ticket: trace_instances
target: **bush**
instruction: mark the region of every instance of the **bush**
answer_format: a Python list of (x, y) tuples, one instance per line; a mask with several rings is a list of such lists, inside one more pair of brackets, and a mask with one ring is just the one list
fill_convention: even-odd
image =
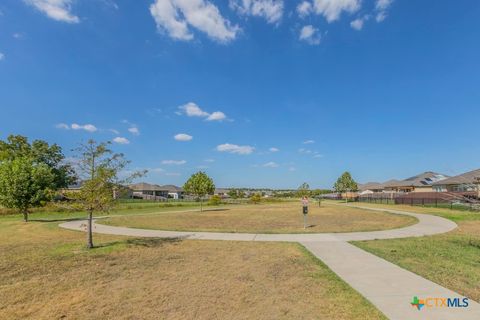
[(218, 205), (222, 203), (222, 201), (221, 197), (217, 195), (214, 195), (209, 199), (208, 204), (211, 205)]
[(255, 194), (251, 196), (250, 200), (253, 204), (257, 204), (261, 202), (262, 199), (260, 195), (259, 194)]

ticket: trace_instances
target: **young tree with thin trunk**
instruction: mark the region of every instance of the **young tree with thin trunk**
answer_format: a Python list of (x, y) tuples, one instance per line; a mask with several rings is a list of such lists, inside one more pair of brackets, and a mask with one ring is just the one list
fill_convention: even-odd
[(132, 179), (142, 176), (145, 172), (137, 172), (124, 179), (120, 179), (119, 175), (126, 167), (129, 163), (121, 153), (114, 153), (108, 148), (109, 142), (98, 143), (94, 140), (90, 140), (85, 144), (81, 144), (76, 150), (78, 154), (77, 172), (82, 182), (80, 192), (69, 195), (76, 200), (78, 205), (88, 213), (87, 222), (87, 248), (94, 248), (92, 231), (93, 217), (94, 212), (108, 212), (116, 203), (116, 199), (115, 195), (119, 188)]
[[(358, 190), (358, 185), (354, 180), (349, 172), (344, 172), (338, 179), (334, 185), (334, 188), (337, 193), (342, 193), (353, 192)], [(348, 201), (348, 197), (346, 195), (346, 201)]]
[(28, 222), (29, 208), (43, 205), (50, 200), (55, 190), (55, 176), (51, 169), (45, 163), (39, 163), (28, 157), (18, 157), (8, 160), (0, 161), (0, 204), (5, 207), (19, 210), (22, 214), (25, 222)]
[(209, 194), (213, 194), (215, 190), (215, 186), (213, 181), (205, 172), (199, 171), (191, 176), (188, 180), (183, 187), (184, 191), (188, 194), (194, 195), (200, 201), (201, 205), (201, 213), (203, 210), (203, 198)]

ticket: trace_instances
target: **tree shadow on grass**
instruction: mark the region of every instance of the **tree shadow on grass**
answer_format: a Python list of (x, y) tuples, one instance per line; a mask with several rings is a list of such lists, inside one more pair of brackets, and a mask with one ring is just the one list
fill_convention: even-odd
[(152, 248), (161, 247), (168, 244), (178, 244), (184, 239), (180, 237), (174, 238), (139, 238), (129, 239), (121, 241), (116, 241), (103, 243), (95, 245), (93, 249), (99, 249), (99, 250), (118, 247), (124, 247), (122, 246), (131, 247), (143, 247)]
[(49, 219), (29, 219), (29, 222), (40, 222), (44, 223), (55, 222), (64, 222), (77, 221), (84, 220), (87, 218), (83, 218), (77, 217), (79, 218), (67, 218)]
[(232, 209), (224, 208), (215, 208), (211, 209), (203, 209), (203, 212), (208, 212), (223, 211), (229, 211)]

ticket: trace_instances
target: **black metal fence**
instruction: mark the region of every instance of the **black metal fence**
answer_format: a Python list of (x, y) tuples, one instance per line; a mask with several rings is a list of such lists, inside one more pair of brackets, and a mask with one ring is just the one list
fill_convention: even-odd
[(401, 196), (399, 197), (390, 196), (386, 197), (380, 197), (358, 196), (353, 201), (360, 202), (383, 204), (390, 204), (405, 205), (416, 206), (431, 207), (453, 209), (459, 210), (463, 210), (480, 211), (480, 204), (479, 202), (456, 199), (454, 200), (447, 200), (439, 198), (424, 198), (416, 196), (416, 197)]

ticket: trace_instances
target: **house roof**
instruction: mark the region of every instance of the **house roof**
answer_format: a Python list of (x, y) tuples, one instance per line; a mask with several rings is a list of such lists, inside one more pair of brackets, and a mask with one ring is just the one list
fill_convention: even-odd
[(383, 183), (373, 182), (367, 182), (367, 183), (359, 185), (359, 190), (362, 191), (371, 190), (375, 190), (384, 189), (384, 185)]
[(423, 187), (430, 186), (434, 183), (448, 178), (448, 176), (439, 173), (433, 172), (425, 172), (415, 176), (399, 181), (393, 181), (385, 185), (388, 187)]
[(480, 177), (480, 169), (478, 169), (452, 177), (449, 178), (441, 181), (436, 182), (432, 185), (447, 185), (466, 184), (472, 184), (476, 181), (473, 180), (477, 177)]
[(159, 185), (146, 183), (137, 183), (129, 186), (129, 188), (135, 191), (161, 191), (165, 190)]
[(160, 186), (164, 189), (162, 190), (167, 190), (169, 192), (174, 192), (172, 193), (181, 192), (183, 191), (183, 189), (177, 186), (173, 185), (162, 185), (164, 186)]

